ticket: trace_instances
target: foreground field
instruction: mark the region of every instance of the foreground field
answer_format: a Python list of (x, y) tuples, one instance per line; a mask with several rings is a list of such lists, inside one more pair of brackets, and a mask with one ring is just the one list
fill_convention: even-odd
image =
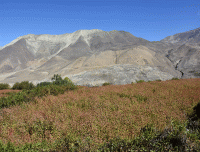
[[(152, 150), (165, 151), (173, 150), (174, 151), (187, 151), (200, 148), (199, 123), (196, 128), (190, 128), (187, 124), (189, 116), (194, 115), (194, 107), (200, 103), (200, 78), (195, 79), (187, 79), (160, 81), (144, 82), (135, 84), (119, 85), (110, 85), (90, 88), (81, 86), (74, 90), (69, 90), (55, 96), (51, 95), (40, 97), (36, 97), (36, 102), (30, 102), (1, 109), (0, 122), (0, 140), (2, 144), (0, 148), (23, 151), (98, 151), (126, 151), (130, 150), (135, 151), (148, 151)], [(197, 113), (196, 117), (199, 117)]]

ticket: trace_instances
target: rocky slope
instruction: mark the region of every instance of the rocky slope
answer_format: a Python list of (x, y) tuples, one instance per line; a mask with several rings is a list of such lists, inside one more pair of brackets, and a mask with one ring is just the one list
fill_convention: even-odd
[(188, 77), (195, 78), (199, 78), (200, 76), (200, 28), (197, 28), (197, 29), (189, 31), (182, 33), (176, 34), (172, 36), (167, 37), (160, 42), (176, 45), (176, 47), (170, 49), (167, 54), (166, 57), (172, 62), (175, 67), (175, 69), (179, 71), (183, 74), (182, 78), (190, 78)]
[[(164, 80), (170, 79), (174, 77), (182, 78), (195, 77), (200, 77), (188, 70), (192, 67), (198, 68), (199, 64), (198, 60), (199, 54), (198, 55), (199, 49), (196, 42), (195, 48), (187, 44), (174, 43), (178, 41), (172, 41), (172, 38), (167, 38), (157, 42), (151, 42), (141, 38), (138, 38), (127, 32), (123, 31), (112, 31), (108, 32), (94, 29), (96, 30), (80, 30), (73, 33), (60, 35), (50, 35), (46, 34), (42, 35), (37, 35), (31, 34), (20, 37), (0, 49), (0, 83), (8, 83), (12, 86), (15, 82), (30, 81), (36, 84), (42, 81), (49, 81), (54, 74), (60, 74), (63, 78), (67, 76), (77, 85), (86, 85), (90, 86), (97, 85), (101, 85), (105, 82), (110, 82), (114, 84), (127, 84), (141, 79), (146, 81), (159, 79)], [(198, 39), (197, 35), (194, 39)]]

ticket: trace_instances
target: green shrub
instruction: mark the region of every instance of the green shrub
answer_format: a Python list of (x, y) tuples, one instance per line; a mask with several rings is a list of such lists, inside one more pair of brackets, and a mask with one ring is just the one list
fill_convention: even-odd
[(42, 96), (53, 95), (58, 95), (59, 93), (63, 94), (65, 90), (65, 88), (60, 86), (58, 86), (51, 84), (52, 85), (42, 86), (38, 87), (32, 90), (34, 92), (35, 96), (42, 97)]
[(34, 95), (40, 97), (50, 95), (55, 95), (62, 94), (66, 91), (69, 90), (73, 90), (79, 88), (75, 86), (76, 85), (70, 84), (66, 86), (62, 85), (63, 86), (59, 85), (51, 84), (49, 85), (43, 86), (39, 86), (35, 88), (32, 90), (31, 90)]
[(70, 86), (71, 88), (72, 89), (68, 88), (71, 90), (75, 88), (75, 86), (73, 82), (67, 77), (65, 77), (64, 81), (61, 76), (62, 75), (54, 74), (54, 78), (53, 76), (51, 80), (53, 80), (53, 84), (52, 82), (53, 85), (66, 86)]
[(11, 106), (18, 105), (19, 105), (25, 102), (35, 101), (34, 98), (33, 94), (29, 94), (26, 92), (31, 90), (24, 90), (21, 92), (19, 92), (11, 95), (7, 97), (4, 97), (0, 98), (0, 108), (2, 108), (6, 107), (6, 108)]
[[(20, 83), (19, 82), (15, 83), (12, 89), (16, 89), (23, 90), (20, 92), (11, 94), (10, 96), (0, 98), (0, 108), (9, 107), (15, 105), (19, 105), (25, 102), (29, 102), (32, 101), (36, 102), (35, 98), (36, 96), (39, 97), (50, 95), (54, 95), (63, 94), (65, 91), (70, 90), (78, 89), (78, 87), (68, 81), (60, 79), (55, 79), (57, 80), (53, 82), (55, 83), (45, 82), (41, 83), (36, 87), (31, 83), (27, 82), (29, 81), (24, 81)], [(57, 84), (62, 84), (60, 85), (55, 85)]]
[(6, 83), (0, 83), (0, 90), (6, 89), (10, 89), (10, 85)]
[(180, 80), (177, 78), (173, 78), (170, 80)]
[(58, 81), (54, 81), (53, 84), (56, 85), (65, 85), (66, 81), (62, 80), (56, 80)]
[(98, 87), (100, 86), (97, 85), (93, 86), (94, 89), (94, 87)]
[(155, 80), (158, 81), (162, 81), (159, 79)]
[(69, 82), (72, 83), (72, 81), (67, 77), (65, 77), (64, 80)]
[(24, 90), (21, 92), (16, 93), (11, 95), (12, 96), (4, 97), (0, 98), (0, 108), (9, 107), (15, 105), (19, 105), (25, 102), (33, 102), (37, 101), (35, 99), (36, 96), (40, 97), (50, 95), (58, 95), (60, 93), (65, 93), (63, 92), (67, 89), (64, 87), (62, 87), (54, 85), (51, 85), (47, 86), (35, 87), (34, 89), (30, 90)]
[(65, 80), (58, 80), (53, 82), (54, 85), (64, 86), (71, 85), (75, 85), (73, 83)]
[(67, 83), (65, 86), (64, 84), (65, 90), (73, 90), (78, 89), (78, 87), (72, 83)]
[(37, 87), (41, 86), (45, 86), (53, 84), (52, 82), (40, 82), (42, 83), (38, 83), (37, 86)]
[(20, 85), (20, 84), (21, 83), (17, 82), (13, 85), (12, 89), (14, 90), (18, 90)]
[(36, 87), (31, 83), (33, 82), (29, 83), (29, 81), (23, 81), (20, 83), (18, 82), (13, 85), (12, 89), (15, 90), (21, 90), (25, 89), (26, 90), (30, 90)]
[(138, 83), (146, 82), (144, 80), (140, 80), (138, 81), (136, 79), (137, 84)]
[(106, 86), (111, 84), (107, 82), (102, 84), (104, 85), (102, 86)]

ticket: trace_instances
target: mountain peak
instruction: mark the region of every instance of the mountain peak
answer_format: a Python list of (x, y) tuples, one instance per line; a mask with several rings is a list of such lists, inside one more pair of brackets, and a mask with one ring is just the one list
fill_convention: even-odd
[(177, 43), (186, 44), (184, 43), (192, 44), (199, 43), (200, 41), (200, 28), (198, 28), (193, 30), (192, 30), (181, 33), (178, 33), (174, 35), (170, 36), (167, 37), (161, 40), (161, 42), (170, 43)]

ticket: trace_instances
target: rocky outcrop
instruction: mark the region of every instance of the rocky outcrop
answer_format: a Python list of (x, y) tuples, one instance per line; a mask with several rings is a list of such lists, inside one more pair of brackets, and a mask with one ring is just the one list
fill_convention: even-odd
[(135, 83), (140, 80), (149, 81), (161, 80), (163, 81), (171, 79), (175, 77), (177, 78), (181, 78), (181, 74), (177, 72), (177, 74), (176, 75), (172, 75), (166, 72), (162, 72), (156, 67), (145, 66), (135, 65), (136, 66), (123, 64), (121, 65), (116, 65), (105, 68), (100, 69), (87, 72), (80, 73), (75, 75), (65, 75), (64, 77), (68, 76), (67, 77), (71, 80), (77, 85), (90, 86), (88, 87), (96, 86), (96, 85), (100, 86), (104, 83), (107, 82), (111, 83), (115, 85), (121, 85)]

